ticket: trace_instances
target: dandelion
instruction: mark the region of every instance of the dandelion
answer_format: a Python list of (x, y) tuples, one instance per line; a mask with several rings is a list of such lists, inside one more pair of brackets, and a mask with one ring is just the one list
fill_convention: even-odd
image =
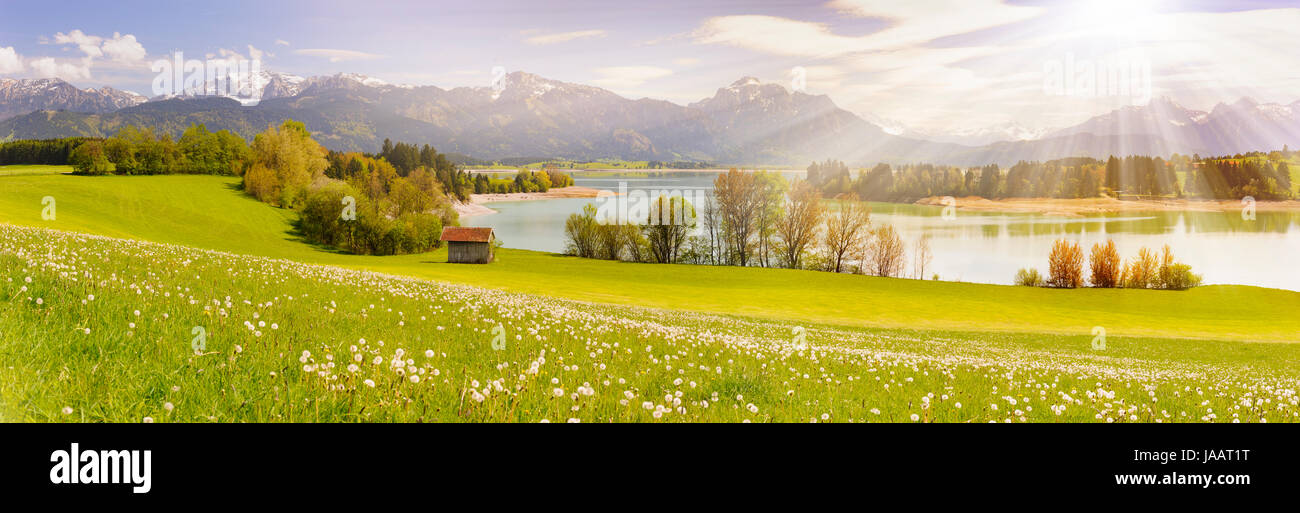
[(166, 411), (170, 412), (174, 410), (174, 405), (170, 402), (165, 402), (163, 406)]
[(69, 415), (73, 413), (73, 408), (69, 406), (66, 406), (62, 408), (62, 413), (65, 415)]
[(154, 419), (151, 417), (145, 416), (147, 417), (143, 417), (142, 422), (145, 423), (154, 423)]

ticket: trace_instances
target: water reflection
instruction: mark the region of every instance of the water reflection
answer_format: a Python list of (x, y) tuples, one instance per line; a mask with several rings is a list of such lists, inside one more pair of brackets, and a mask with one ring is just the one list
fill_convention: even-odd
[[(955, 219), (942, 218), (943, 207), (872, 202), (872, 222), (892, 224), (907, 242), (929, 234), (934, 257), (932, 268), (942, 279), (1007, 284), (1020, 267), (1035, 267), (1046, 273), (1046, 258), (1053, 241), (1061, 237), (1080, 241), (1086, 248), (1112, 238), (1125, 258), (1134, 255), (1140, 247), (1158, 248), (1169, 243), (1177, 257), (1204, 275), (1206, 284), (1226, 283), (1245, 284), (1300, 290), (1300, 272), (1294, 271), (1300, 251), (1300, 213), (1258, 211), (1254, 221), (1243, 220), (1239, 212), (1164, 211), (1066, 217), (1054, 217), (1039, 214), (959, 211)], [(580, 198), (488, 204), (500, 213), (464, 219), (466, 225), (494, 227), (507, 247), (554, 252), (562, 251), (564, 219), (596, 200)], [(660, 191), (710, 190), (717, 172), (672, 172), (594, 173), (575, 172), (575, 185), (615, 191), (625, 182), (629, 190)], [(799, 174), (787, 173), (789, 179)]]

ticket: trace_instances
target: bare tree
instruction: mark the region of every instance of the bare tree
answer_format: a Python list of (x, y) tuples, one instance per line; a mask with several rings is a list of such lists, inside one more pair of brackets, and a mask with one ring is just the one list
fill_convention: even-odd
[(791, 268), (800, 268), (804, 254), (809, 244), (815, 241), (824, 213), (819, 190), (806, 181), (798, 181), (793, 184), (789, 197), (789, 203), (784, 214), (777, 222), (776, 234), (782, 245), (784, 263)]
[(727, 173), (719, 175), (715, 180), (715, 194), (722, 217), (724, 232), (729, 252), (729, 260), (741, 266), (747, 266), (753, 250), (757, 211), (761, 203), (760, 188), (754, 175), (732, 168)]
[(918, 279), (925, 280), (926, 270), (933, 259), (933, 254), (930, 247), (928, 234), (924, 234), (916, 240), (913, 252), (913, 258), (915, 277)]
[(721, 228), (721, 218), (716, 199), (711, 198), (704, 207), (703, 221), (708, 243), (708, 263), (716, 265), (721, 263), (722, 241), (719, 240)]
[(890, 277), (897, 277), (904, 271), (905, 251), (905, 244), (894, 228), (890, 225), (884, 225), (875, 231), (870, 253), (870, 270), (875, 276)]
[(825, 248), (830, 261), (832, 272), (841, 272), (847, 256), (859, 253), (870, 237), (870, 208), (859, 202), (856, 194), (848, 194), (840, 204), (838, 212), (829, 216), (826, 221)]
[(785, 195), (789, 185), (781, 174), (761, 171), (755, 174), (758, 197), (756, 229), (758, 258), (761, 266), (770, 267), (771, 242), (778, 223), (783, 215), (782, 211)]

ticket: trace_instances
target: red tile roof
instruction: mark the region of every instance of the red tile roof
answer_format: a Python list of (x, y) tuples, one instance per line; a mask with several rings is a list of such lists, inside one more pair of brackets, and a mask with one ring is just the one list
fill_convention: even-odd
[(441, 237), (441, 241), (474, 242), (490, 242), (492, 235), (492, 228), (460, 227), (445, 227), (442, 232)]

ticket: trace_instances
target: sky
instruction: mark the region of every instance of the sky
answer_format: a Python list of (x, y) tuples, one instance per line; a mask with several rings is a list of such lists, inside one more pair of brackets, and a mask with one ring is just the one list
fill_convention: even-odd
[[(110, 86), (152, 96), (150, 63), (182, 51), (187, 59), (260, 59), (263, 69), (306, 76), (356, 72), (394, 83), (450, 87), (490, 85), (495, 67), (605, 88), (629, 98), (649, 97), (685, 104), (703, 99), (742, 77), (751, 76), (811, 94), (826, 94), (844, 109), (929, 132), (953, 132), (1014, 124), (1033, 129), (1063, 127), (1120, 107), (1166, 96), (1185, 106), (1204, 110), (1248, 96), (1262, 102), (1290, 103), (1300, 99), (1300, 2), (1173, 0), (1037, 1), (1033, 0), (627, 1), (335, 1), (81, 2), (0, 0), (0, 77), (29, 78), (56, 76), (81, 87)], [(1097, 86), (1124, 75), (1128, 88)]]

